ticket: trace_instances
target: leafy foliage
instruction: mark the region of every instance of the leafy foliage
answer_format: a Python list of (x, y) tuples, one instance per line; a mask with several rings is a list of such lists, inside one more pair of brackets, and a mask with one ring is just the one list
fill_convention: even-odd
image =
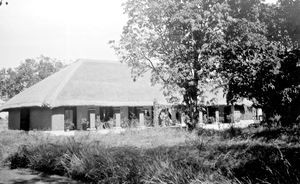
[(252, 100), (254, 104), (263, 108), (268, 120), (276, 115), (280, 115), (283, 119), (281, 120), (287, 124), (295, 122), (299, 113), (296, 112), (298, 108), (300, 87), (300, 79), (299, 74), (300, 70), (299, 66), (300, 56), (300, 50), (298, 49), (288, 51), (281, 44), (267, 41), (261, 42), (262, 38), (257, 42), (252, 42), (251, 46), (241, 42), (238, 44), (233, 46), (224, 53), (224, 59), (221, 65), (220, 71), (223, 75), (224, 79), (228, 85), (226, 86), (228, 91), (227, 99), (234, 101), (240, 98), (247, 98)]
[(165, 1), (160, 0), (152, 1), (145, 0), (141, 1), (129, 0), (125, 5), (125, 11), (129, 17), (127, 24), (124, 28), (123, 34), (119, 44), (114, 47), (121, 60), (131, 66), (134, 77), (139, 77), (142, 73), (150, 70), (152, 73), (152, 83), (163, 83), (164, 92), (171, 102), (182, 99), (187, 108), (186, 112), (193, 121), (197, 119), (198, 113), (198, 97), (206, 90), (202, 85), (207, 83), (207, 79), (217, 75), (215, 68), (215, 64), (221, 48), (225, 41), (224, 33), (226, 28), (232, 20), (228, 15), (229, 9), (228, 5), (224, 2), (215, 0), (196, 1), (179, 1), (175, 0)]
[[(291, 54), (295, 56), (298, 49), (299, 33), (298, 24), (299, 0), (280, 1), (275, 5), (264, 4), (262, 0), (203, 0), (188, 0), (184, 1), (174, 0), (165, 1), (159, 0), (152, 1), (146, 0), (139, 1), (133, 0), (128, 0), (124, 5), (125, 12), (128, 16), (128, 20), (119, 43), (112, 42), (114, 47), (122, 62), (127, 63), (132, 69), (133, 77), (139, 77), (145, 72), (151, 71), (153, 84), (159, 83), (163, 85), (164, 92), (171, 102), (182, 100), (185, 112), (192, 121), (189, 128), (193, 128), (196, 122), (201, 104), (201, 96), (209, 88), (206, 86), (222, 87), (227, 95), (227, 102), (233, 103), (240, 98), (247, 98), (254, 101), (255, 105), (263, 107), (268, 116), (278, 113), (280, 108), (287, 108), (283, 105), (289, 100), (296, 99), (298, 81), (293, 80), (293, 84), (283, 82), (290, 77), (289, 71), (285, 70), (283, 65), (291, 65), (287, 61)], [(298, 62), (297, 57), (293, 57), (292, 63)]]
[(62, 62), (52, 58), (41, 56), (34, 59), (27, 59), (23, 62), (17, 67), (13, 69), (11, 68), (6, 69), (4, 68), (0, 70), (0, 97), (3, 99), (7, 99), (11, 98), (25, 89), (31, 86), (47, 77), (61, 69), (64, 66)]

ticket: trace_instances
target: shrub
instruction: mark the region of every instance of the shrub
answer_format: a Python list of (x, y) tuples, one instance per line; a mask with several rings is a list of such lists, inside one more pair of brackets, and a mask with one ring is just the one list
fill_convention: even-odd
[(299, 183), (300, 169), (299, 165), (292, 165), (289, 163), (295, 162), (299, 164), (299, 158), (295, 158), (295, 156), (289, 155), (288, 152), (299, 153), (299, 147), (285, 148), (277, 148), (271, 145), (265, 145), (253, 144), (255, 145), (250, 145), (239, 152), (236, 148), (230, 151), (231, 154), (228, 153), (226, 157), (222, 157), (217, 164), (224, 175), (230, 178), (236, 178), (240, 181), (244, 183), (264, 183), (285, 184)]
[(74, 124), (71, 120), (67, 119), (65, 122), (65, 130), (70, 130), (74, 129)]
[(197, 131), (197, 135), (200, 136), (208, 136), (209, 137), (219, 135), (219, 131), (211, 129), (198, 128), (196, 131)]
[(232, 126), (230, 128), (223, 131), (221, 131), (221, 135), (223, 139), (231, 139), (238, 136), (242, 135), (242, 130), (241, 128), (237, 128)]
[(139, 120), (135, 118), (136, 119), (126, 119), (122, 120), (121, 125), (122, 128), (134, 128), (138, 127), (139, 123)]
[(27, 147), (25, 146), (20, 146), (18, 149), (18, 151), (12, 155), (7, 158), (7, 160), (10, 164), (10, 168), (12, 169), (19, 168), (24, 168), (29, 166), (29, 160), (27, 156), (28, 156), (28, 154)]
[(82, 129), (83, 130), (87, 130), (88, 126), (89, 128), (89, 123), (86, 118), (82, 118), (80, 122)]

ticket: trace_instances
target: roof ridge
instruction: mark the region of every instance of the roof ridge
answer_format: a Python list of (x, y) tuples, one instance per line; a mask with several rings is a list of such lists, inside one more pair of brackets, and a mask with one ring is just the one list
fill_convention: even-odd
[(92, 59), (84, 58), (80, 58), (75, 62), (89, 62), (100, 63), (104, 64), (102, 63), (111, 64), (121, 64), (121, 62), (117, 60), (100, 59)]
[[(73, 64), (73, 68), (74, 67), (68, 75), (67, 73), (67, 76), (62, 80), (61, 81), (58, 86), (49, 98), (48, 103), (47, 102), (44, 102), (44, 105), (50, 107), (50, 108), (52, 107), (55, 100), (58, 95), (62, 90), (65, 85), (70, 79), (77, 70), (79, 67), (83, 62), (79, 60), (78, 60), (76, 61), (68, 67), (71, 67)], [(46, 99), (44, 100), (46, 101)]]

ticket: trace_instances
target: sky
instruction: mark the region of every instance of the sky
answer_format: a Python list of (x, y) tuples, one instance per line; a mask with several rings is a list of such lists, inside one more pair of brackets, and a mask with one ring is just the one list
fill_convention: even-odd
[[(111, 40), (119, 40), (122, 30), (126, 22), (126, 15), (123, 14), (123, 10), (121, 5), (124, 0), (54, 0), (3, 0), (3, 2), (8, 2), (8, 6), (4, 5), (0, 6), (0, 68), (14, 67), (18, 66), (21, 62), (28, 58), (35, 58), (41, 55), (47, 56), (61, 60), (68, 63), (80, 58), (107, 60), (116, 60), (118, 59), (113, 50), (108, 43)], [(277, 0), (266, 0), (270, 4)]]

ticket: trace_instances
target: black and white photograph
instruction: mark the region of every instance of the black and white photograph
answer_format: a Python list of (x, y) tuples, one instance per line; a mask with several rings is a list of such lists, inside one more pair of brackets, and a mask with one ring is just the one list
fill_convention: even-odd
[(84, 0), (0, 0), (0, 184), (182, 184), (300, 184), (300, 0)]

